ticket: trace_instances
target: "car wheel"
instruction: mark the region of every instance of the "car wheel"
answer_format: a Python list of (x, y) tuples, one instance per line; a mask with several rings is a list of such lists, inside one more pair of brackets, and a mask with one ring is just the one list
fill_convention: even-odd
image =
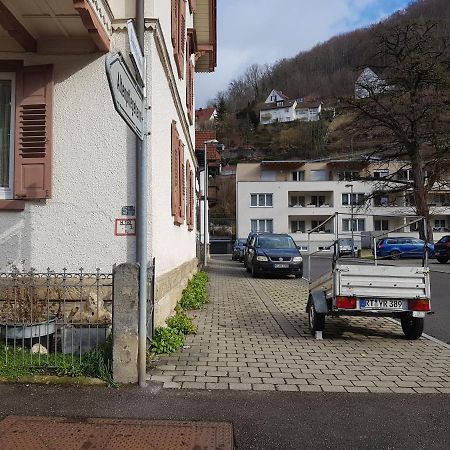
[(402, 329), (405, 335), (406, 339), (411, 340), (415, 340), (421, 337), (424, 327), (424, 318), (419, 318), (413, 317), (410, 312), (401, 314), (401, 323)]
[(317, 331), (323, 331), (325, 324), (325, 314), (316, 312), (312, 298), (310, 297), (309, 301), (308, 316), (308, 322), (310, 331), (313, 336), (315, 336)]
[(390, 254), (391, 259), (396, 260), (400, 259), (401, 252), (397, 250), (393, 250)]
[(250, 273), (250, 268), (246, 261), (244, 259), (244, 266), (247, 272)]
[(255, 268), (255, 266), (256, 265), (252, 264), (251, 269), (251, 274), (253, 278), (257, 278), (258, 277), (258, 273)]
[(303, 278), (303, 272), (301, 272), (296, 274), (295, 273), (295, 278)]
[(437, 257), (437, 261), (440, 263), (444, 264), (448, 262), (449, 258), (445, 257)]

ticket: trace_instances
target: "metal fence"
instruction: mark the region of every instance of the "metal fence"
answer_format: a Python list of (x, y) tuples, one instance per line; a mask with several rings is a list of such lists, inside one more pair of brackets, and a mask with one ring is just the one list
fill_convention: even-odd
[(84, 272), (82, 268), (77, 272), (69, 272), (65, 269), (58, 273), (49, 269), (44, 273), (29, 271), (25, 272), (14, 269), (10, 272), (0, 273), (0, 363), (5, 365), (22, 363), (53, 366), (59, 358), (74, 362), (77, 358), (81, 362), (82, 355), (104, 342), (110, 333), (112, 322), (112, 273), (103, 273), (98, 269), (93, 273)]

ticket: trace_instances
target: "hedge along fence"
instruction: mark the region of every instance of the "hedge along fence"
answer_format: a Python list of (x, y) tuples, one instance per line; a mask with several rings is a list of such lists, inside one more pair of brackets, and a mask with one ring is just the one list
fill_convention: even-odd
[(158, 354), (174, 352), (183, 346), (185, 341), (185, 335), (190, 334), (196, 334), (197, 328), (193, 323), (191, 318), (184, 311), (201, 309), (209, 301), (207, 287), (208, 275), (204, 272), (197, 272), (188, 283), (187, 287), (183, 290), (181, 298), (175, 309), (176, 314), (166, 320), (167, 327), (156, 327), (153, 341), (150, 350)]

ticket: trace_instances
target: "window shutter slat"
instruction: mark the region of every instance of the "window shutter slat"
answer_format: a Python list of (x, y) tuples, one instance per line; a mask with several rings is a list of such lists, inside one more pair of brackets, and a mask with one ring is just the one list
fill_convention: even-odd
[(17, 73), (17, 96), (15, 146), (15, 161), (14, 192), (16, 198), (27, 199), (42, 199), (51, 198), (52, 190), (52, 127), (53, 91), (53, 66), (49, 65), (24, 67)]

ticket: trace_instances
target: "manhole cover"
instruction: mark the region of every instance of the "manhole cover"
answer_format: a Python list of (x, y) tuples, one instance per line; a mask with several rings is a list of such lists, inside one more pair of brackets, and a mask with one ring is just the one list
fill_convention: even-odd
[(9, 416), (0, 423), (0, 449), (5, 450), (101, 450), (233, 450), (233, 444), (232, 424), (227, 423), (158, 421), (140, 420), (103, 419), (76, 419), (62, 418)]

